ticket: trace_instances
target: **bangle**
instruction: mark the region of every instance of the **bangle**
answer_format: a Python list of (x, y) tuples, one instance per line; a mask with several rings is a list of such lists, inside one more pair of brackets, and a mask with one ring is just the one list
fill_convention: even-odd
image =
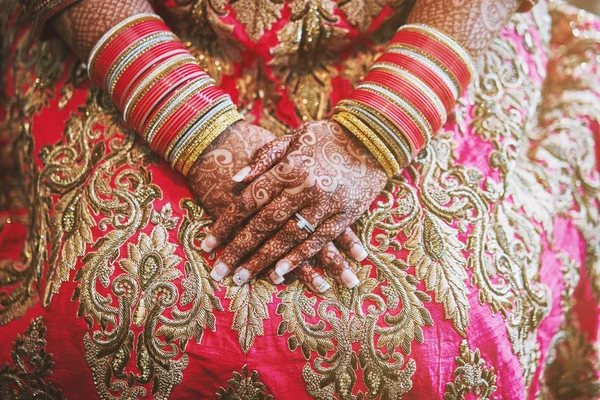
[(381, 150), (386, 147), (377, 136), (368, 127), (363, 124), (361, 125), (359, 120), (350, 113), (341, 112), (334, 115), (332, 119), (348, 130), (361, 142), (380, 164), (383, 168), (388, 177), (392, 177), (398, 173), (400, 169), (399, 165), (395, 161), (391, 153), (388, 158)]
[[(142, 79), (132, 90), (123, 95), (128, 99), (123, 108), (123, 113), (125, 122), (129, 121), (130, 114), (136, 107), (139, 103), (140, 99), (145, 97), (152, 88), (159, 82), (166, 78), (171, 72), (181, 70), (183, 66), (195, 64), (196, 62), (195, 58), (187, 53), (179, 54), (160, 64)], [(183, 77), (188, 75), (182, 74)]]
[(230, 125), (242, 118), (226, 93), (214, 86), (214, 82), (159, 17), (151, 14), (139, 14), (122, 21), (103, 35), (93, 49), (88, 62), (89, 75), (110, 95), (119, 109), (123, 111), (123, 119), (143, 136), (152, 149), (186, 175), (191, 166), (209, 144)]
[(367, 105), (349, 100), (343, 100), (336, 106), (334, 111), (344, 111), (356, 116), (362, 120), (372, 131), (376, 132), (379, 138), (387, 145), (401, 167), (407, 166), (410, 159), (410, 146), (401, 132), (397, 131), (397, 128), (384, 116), (374, 109)]
[(233, 124), (243, 119), (242, 115), (234, 109), (225, 113), (219, 117), (212, 123), (210, 128), (196, 148), (185, 158), (181, 158), (184, 162), (173, 163), (173, 167), (181, 172), (186, 177), (191, 168), (197, 160), (202, 152), (224, 131)]
[(423, 25), (406, 25), (398, 30), (386, 52), (373, 65), (364, 79), (346, 100), (342, 100), (334, 109), (333, 118), (353, 133), (373, 154), (387, 171), (396, 171), (405, 166), (426, 146), (433, 134), (442, 127), (460, 95), (469, 85), (476, 67), (467, 51), (451, 37), (436, 29)]

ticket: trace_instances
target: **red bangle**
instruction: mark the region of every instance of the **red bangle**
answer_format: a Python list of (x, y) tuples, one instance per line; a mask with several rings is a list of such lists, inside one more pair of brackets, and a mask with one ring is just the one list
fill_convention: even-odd
[(364, 90), (356, 90), (351, 93), (350, 99), (369, 105), (377, 110), (389, 119), (393, 124), (399, 128), (400, 132), (404, 133), (411, 144), (412, 148), (411, 154), (414, 158), (425, 145), (425, 139), (417, 126), (414, 122), (404, 111), (394, 104), (375, 94)]
[(461, 58), (457, 56), (454, 52), (441, 43), (426, 35), (415, 31), (401, 30), (392, 38), (392, 44), (396, 43), (410, 46), (420, 52), (426, 53), (434, 57), (443, 63), (450, 72), (452, 73), (459, 83), (461, 88), (461, 94), (468, 87), (471, 77), (468, 69)]
[(146, 95), (141, 98), (138, 104), (132, 106), (130, 117), (126, 116), (131, 126), (142, 131), (146, 128), (146, 123), (148, 122), (150, 113), (157, 107), (164, 102), (170, 97), (170, 93), (176, 90), (187, 82), (200, 78), (207, 75), (199, 66), (192, 64), (186, 64), (172, 71), (159, 81), (151, 88)]
[(419, 62), (405, 55), (396, 53), (384, 53), (376, 62), (387, 62), (396, 65), (400, 68), (409, 71), (420, 78), (424, 82), (435, 92), (436, 92), (443, 103), (447, 113), (450, 113), (454, 105), (456, 100), (453, 95), (451, 90), (442, 78), (437, 74)]
[(405, 80), (398, 77), (389, 72), (378, 70), (369, 72), (363, 83), (370, 81), (385, 87), (389, 87), (395, 94), (402, 94), (402, 97), (414, 106), (414, 108), (422, 113), (429, 123), (432, 131), (437, 131), (445, 121), (441, 121), (441, 116), (437, 111), (435, 105), (423, 94), (414, 86)]
[[(167, 150), (170, 144), (181, 139), (182, 130), (192, 120), (201, 118), (219, 99), (223, 99), (227, 96), (223, 91), (213, 86), (200, 91), (205, 94), (200, 96), (194, 95), (182, 104), (176, 112), (161, 128), (152, 144), (161, 155), (168, 160)], [(175, 114), (179, 114), (177, 117)]]
[(113, 100), (120, 109), (124, 107), (123, 103), (129, 91), (127, 88), (131, 88), (138, 80), (141, 74), (151, 69), (157, 63), (164, 60), (166, 55), (172, 54), (171, 56), (185, 52), (185, 47), (179, 42), (162, 42), (153, 47), (151, 51), (146, 52), (139, 56), (123, 73), (116, 82), (113, 93)]
[(100, 50), (95, 63), (91, 72), (95, 82), (101, 86), (105, 83), (102, 78), (107, 74), (111, 64), (116, 60), (121, 53), (134, 43), (152, 34), (164, 31), (168, 31), (168, 27), (163, 22), (156, 20), (146, 20), (134, 25), (123, 31), (104, 47)]

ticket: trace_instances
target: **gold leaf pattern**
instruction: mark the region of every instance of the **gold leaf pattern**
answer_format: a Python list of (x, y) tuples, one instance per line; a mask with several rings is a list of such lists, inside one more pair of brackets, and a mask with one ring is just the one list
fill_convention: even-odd
[(221, 387), (215, 397), (220, 400), (272, 400), (274, 396), (267, 394), (266, 386), (259, 380), (260, 378), (259, 373), (255, 370), (253, 370), (249, 377), (247, 365), (242, 366), (242, 372), (240, 373), (234, 371), (232, 379), (228, 380), (228, 385), (227, 389)]
[(265, 31), (270, 29), (272, 25), (281, 17), (281, 11), (284, 4), (284, 0), (230, 0), (229, 4), (235, 12), (238, 21), (244, 25), (250, 39), (256, 42), (260, 39)]
[(264, 330), (262, 321), (269, 318), (269, 313), (268, 304), (273, 303), (273, 296), (276, 291), (275, 286), (264, 280), (255, 280), (250, 284), (241, 286), (235, 285), (230, 276), (223, 282), (227, 289), (225, 297), (231, 301), (227, 310), (234, 313), (232, 325), (231, 329), (238, 332), (238, 340), (243, 352), (247, 353), (254, 343), (256, 337), (264, 335)]
[(447, 383), (444, 395), (444, 399), (449, 400), (464, 400), (466, 394), (472, 394), (476, 396), (478, 400), (491, 399), (493, 394), (496, 390), (496, 377), (494, 367), (488, 368), (485, 361), (481, 357), (479, 349), (473, 351), (470, 349), (467, 341), (463, 340), (460, 345), (459, 352), (460, 356), (456, 357), (456, 363), (458, 366), (454, 372), (455, 378), (454, 382)]
[(443, 303), (446, 318), (452, 319), (456, 330), (464, 336), (469, 322), (468, 312), (470, 308), (468, 300), (468, 291), (466, 287), (467, 275), (465, 269), (466, 261), (461, 252), (464, 246), (461, 242), (456, 239), (457, 232), (436, 217), (429, 213), (425, 213), (424, 220), (414, 230), (412, 235), (405, 244), (405, 248), (409, 250), (408, 263), (416, 266), (416, 278), (425, 282), (427, 290), (433, 291), (436, 302)]
[(371, 25), (374, 17), (378, 15), (386, 4), (387, 4), (388, 0), (345, 0), (339, 2), (338, 6), (345, 14), (349, 23), (357, 27), (362, 32), (367, 31)]
[(64, 399), (64, 397), (60, 389), (47, 379), (52, 373), (52, 368), (54, 364), (53, 355), (46, 352), (46, 329), (42, 317), (36, 317), (31, 321), (29, 326), (22, 335), (18, 334), (13, 344), (12, 359), (14, 365), (6, 364), (0, 371), (0, 398), (7, 400), (11, 400), (35, 398), (54, 400)]

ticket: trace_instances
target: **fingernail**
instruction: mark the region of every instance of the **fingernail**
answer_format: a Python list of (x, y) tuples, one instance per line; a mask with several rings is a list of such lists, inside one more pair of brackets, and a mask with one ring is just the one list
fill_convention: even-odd
[(350, 252), (351, 252), (351, 256), (356, 260), (360, 262), (367, 258), (368, 257), (368, 253), (367, 252), (363, 246), (358, 244), (354, 244), (356, 245), (353, 245)]
[(207, 235), (201, 244), (201, 249), (205, 252), (209, 253), (217, 247), (219, 243), (218, 242), (216, 238), (211, 234)]
[(319, 293), (323, 293), (330, 289), (330, 285), (322, 276), (318, 276), (314, 279), (313, 279), (312, 283), (315, 288)]
[(342, 272), (341, 277), (340, 277), (344, 285), (349, 289), (351, 289), (359, 285), (360, 283), (359, 279), (356, 276), (351, 270), (346, 269)]
[(272, 283), (277, 285), (283, 282), (286, 279), (283, 277), (281, 277), (274, 272), (276, 271), (273, 271), (269, 276), (270, 279)]
[(286, 260), (280, 260), (277, 264), (275, 271), (276, 272), (278, 276), (283, 277), (286, 273), (290, 271), (291, 267), (291, 264)]
[(250, 276), (250, 271), (244, 268), (239, 268), (234, 275), (233, 280), (236, 285), (240, 286), (244, 284), (249, 280)]
[(251, 170), (251, 168), (249, 167), (245, 167), (238, 171), (232, 178), (232, 180), (239, 183), (243, 181), (243, 179), (247, 177)]
[(228, 275), (229, 271), (229, 268), (225, 264), (221, 262), (217, 262), (213, 267), (213, 268), (210, 273), (211, 278), (218, 282), (220, 282), (224, 277)]

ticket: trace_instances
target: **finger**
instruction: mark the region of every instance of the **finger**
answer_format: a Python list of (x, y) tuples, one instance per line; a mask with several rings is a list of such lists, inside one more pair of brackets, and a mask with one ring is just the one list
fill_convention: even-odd
[(215, 222), (211, 228), (210, 233), (202, 242), (201, 247), (205, 252), (210, 252), (226, 239), (231, 236), (232, 232), (244, 221), (274, 199), (284, 189), (284, 184), (281, 180), (277, 179), (273, 173), (267, 172), (254, 181), (244, 190), (240, 193)]
[(219, 281), (229, 274), (233, 267), (237, 267), (243, 258), (244, 258), (257, 247), (266, 239), (282, 227), (286, 222), (292, 218), (295, 212), (302, 208), (303, 204), (298, 201), (295, 196), (290, 196), (285, 191), (270, 203), (255, 215), (252, 219), (235, 237), (224, 249), (211, 272), (211, 276), (214, 280)]
[(279, 139), (274, 140), (266, 144), (258, 150), (257, 150), (249, 164), (234, 175), (232, 179), (236, 182), (248, 184), (258, 177), (266, 172), (274, 166), (286, 154), (293, 137), (292, 135), (286, 135)]
[[(311, 235), (311, 231), (299, 227), (299, 222), (295, 217), (286, 222), (284, 226), (271, 238), (252, 254), (249, 259), (236, 270), (234, 276), (234, 283), (241, 285), (250, 280), (264, 269), (272, 265), (305, 240)], [(311, 223), (313, 227), (317, 227), (320, 223), (328, 218), (328, 215), (319, 215), (315, 207), (308, 207), (297, 213)], [(278, 271), (278, 275), (281, 276), (284, 274)]]
[[(303, 261), (308, 260), (314, 256), (329, 242), (341, 234), (351, 222), (346, 215), (336, 215), (323, 223), (310, 238), (303, 242), (277, 263), (276, 271), (280, 276), (294, 269), (294, 267), (300, 265)], [(356, 287), (361, 282), (355, 277), (344, 282), (344, 286), (348, 288)]]
[(347, 227), (343, 233), (334, 240), (335, 245), (341, 250), (353, 257), (356, 261), (360, 262), (368, 257), (368, 253), (360, 240), (350, 227)]
[(353, 283), (358, 281), (358, 278), (348, 262), (334, 244), (330, 242), (317, 254), (316, 259), (322, 266), (324, 270), (340, 284), (347, 287)]
[[(309, 262), (303, 262), (297, 270), (297, 274), (301, 281), (314, 293), (323, 293), (330, 289), (331, 287), (329, 283)], [(267, 276), (267, 278), (271, 283), (276, 284), (282, 283), (284, 281), (284, 277), (279, 277), (273, 268)]]

